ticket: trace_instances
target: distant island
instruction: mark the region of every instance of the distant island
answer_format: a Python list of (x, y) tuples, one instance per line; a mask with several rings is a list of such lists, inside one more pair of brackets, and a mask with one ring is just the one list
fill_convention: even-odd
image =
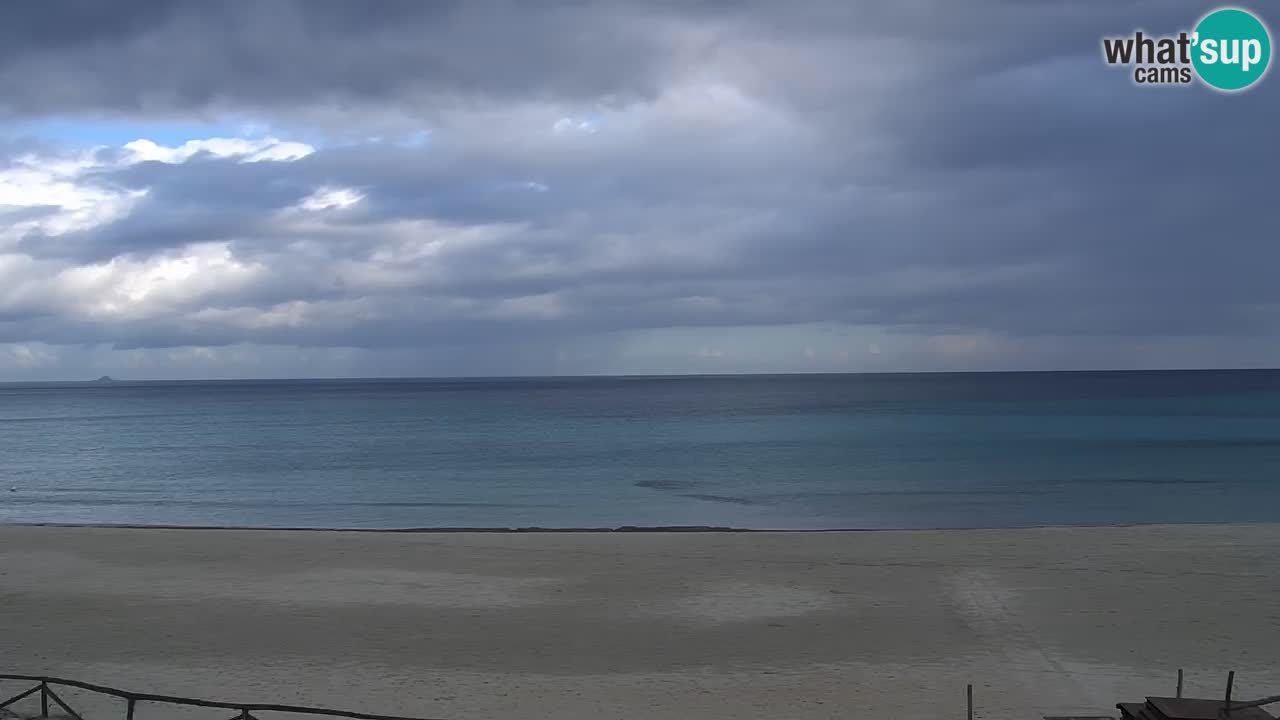
[(99, 384), (112, 383), (116, 382), (112, 377), (103, 375), (93, 382)]

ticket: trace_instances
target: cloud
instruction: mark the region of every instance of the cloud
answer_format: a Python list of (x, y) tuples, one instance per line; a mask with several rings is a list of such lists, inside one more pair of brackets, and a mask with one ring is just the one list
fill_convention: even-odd
[(10, 114), (74, 113), (87, 110), (139, 114), (180, 112), (210, 108), (288, 108), (300, 105), (398, 105), (407, 112), (420, 112), (443, 100), (460, 103), (497, 97), (519, 99), (555, 98), (642, 97), (656, 93), (667, 73), (680, 66), (680, 33), (665, 32), (666, 18), (616, 3), (551, 2), (535, 8), (519, 2), (417, 2), (389, 0), (373, 11), (355, 2), (270, 0), (245, 9), (196, 2), (145, 1), (108, 9), (73, 0), (46, 7), (17, 7), (6, 9), (5, 33), (0, 36), (0, 81)]
[[(1269, 138), (1280, 85), (1229, 96), (1197, 88), (1139, 88), (1100, 60), (1100, 39), (1139, 28), (1169, 33), (1189, 26), (1204, 9), (1193, 3), (909, 3), (863, 6), (819, 0), (791, 5), (711, 2), (379, 3), (376, 13), (354, 3), (267, 0), (248, 9), (193, 2), (151, 2), (112, 7), (62, 0), (7, 8), (0, 32), (0, 113), (13, 130), (0, 144), (0, 345), (50, 348), (57, 369), (130, 360), (139, 373), (265, 372), (288, 357), (316, 357), (315, 372), (440, 374), (662, 370), (960, 369), (1145, 363), (1269, 364), (1280, 302), (1270, 178), (1280, 154)], [(243, 135), (75, 143), (64, 130), (106, 120), (138, 126), (203, 121), (245, 129)], [(39, 136), (41, 121), (63, 123), (59, 140)]]
[(198, 155), (206, 155), (219, 158), (235, 158), (237, 162), (283, 161), (300, 159), (314, 152), (314, 148), (304, 143), (282, 141), (270, 137), (252, 140), (240, 138), (216, 138), (188, 141), (177, 147), (166, 147), (144, 138), (124, 144), (123, 149), (126, 153), (124, 162), (157, 162), (169, 164), (182, 163)]

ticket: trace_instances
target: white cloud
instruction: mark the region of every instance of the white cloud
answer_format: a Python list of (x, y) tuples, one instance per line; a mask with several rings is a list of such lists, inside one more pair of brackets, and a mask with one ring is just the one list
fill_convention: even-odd
[[(168, 148), (146, 139), (126, 144), (124, 157), (95, 150), (68, 154), (25, 154), (0, 170), (0, 314), (49, 313), (66, 320), (100, 322), (133, 321), (170, 317), (219, 298), (224, 301), (271, 278), (274, 271), (263, 264), (235, 257), (228, 240), (183, 244), (151, 254), (125, 254), (90, 263), (60, 259), (57, 244), (72, 233), (86, 233), (127, 217), (150, 189), (126, 189), (94, 180), (98, 174), (146, 160), (180, 164), (203, 152), (247, 162), (294, 160), (314, 151), (309, 145), (268, 138), (257, 140), (208, 138)], [(302, 205), (310, 210), (349, 208), (358, 203), (363, 195), (351, 188), (322, 188)], [(34, 249), (22, 246), (36, 234), (42, 238)]]
[(582, 118), (560, 117), (552, 126), (553, 131), (558, 134), (562, 134), (574, 132), (593, 134), (597, 132), (597, 125), (593, 120)]
[(303, 210), (318, 211), (333, 209), (345, 209), (355, 206), (365, 198), (364, 194), (357, 190), (350, 188), (335, 188), (325, 187), (317, 190), (301, 202), (300, 206)]
[[(33, 232), (39, 232), (49, 236), (57, 236), (107, 223), (126, 215), (136, 200), (145, 195), (145, 191), (111, 190), (85, 183), (80, 179), (86, 172), (104, 167), (91, 151), (64, 156), (41, 156), (30, 154), (16, 158), (8, 168), (0, 168), (0, 251)], [(5, 222), (5, 215), (17, 212), (18, 220)], [(23, 218), (22, 210), (33, 210), (36, 214)]]
[(66, 311), (83, 318), (97, 320), (139, 320), (162, 315), (189, 307), (212, 295), (233, 293), (266, 276), (265, 267), (236, 260), (225, 243), (211, 243), (192, 246), (169, 254), (142, 259), (119, 257), (100, 263), (66, 268), (55, 276), (49, 284), (49, 292), (66, 303)]
[(214, 138), (190, 140), (178, 146), (165, 146), (148, 139), (141, 139), (126, 143), (123, 147), (128, 153), (126, 162), (137, 162), (154, 161), (168, 163), (182, 163), (199, 154), (207, 154), (216, 157), (239, 158), (241, 162), (280, 161), (291, 161), (305, 157), (315, 152), (315, 148), (305, 143), (284, 141), (271, 137), (257, 139), (237, 138)]

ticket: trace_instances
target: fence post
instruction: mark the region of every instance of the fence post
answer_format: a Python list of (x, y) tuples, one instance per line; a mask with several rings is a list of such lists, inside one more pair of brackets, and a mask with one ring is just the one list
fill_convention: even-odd
[(1184, 679), (1183, 669), (1179, 668), (1178, 671), (1177, 680), (1176, 697), (1181, 699), (1183, 692), (1183, 677)]
[(967, 701), (967, 720), (973, 720), (974, 716), (973, 697), (973, 684), (968, 684), (966, 689)]
[(41, 704), (41, 717), (48, 718), (48, 691), (47, 682), (42, 681), (40, 686)]
[(1230, 671), (1228, 675), (1224, 706), (1224, 714), (1229, 715), (1231, 714), (1231, 702), (1235, 671)]
[(127, 720), (134, 720), (135, 704), (135, 699), (131, 697), (127, 699)]

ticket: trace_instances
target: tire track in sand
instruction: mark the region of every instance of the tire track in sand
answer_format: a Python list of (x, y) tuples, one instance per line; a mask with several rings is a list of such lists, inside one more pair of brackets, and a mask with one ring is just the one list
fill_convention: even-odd
[[(1095, 689), (1095, 685), (1069, 669), (1061, 657), (1045, 644), (1022, 610), (1017, 591), (1000, 581), (989, 570), (967, 569), (947, 575), (946, 584), (951, 604), (968, 626), (983, 642), (983, 647), (1000, 655), (990, 658), (997, 674), (990, 678), (992, 693), (1018, 691), (1024, 695), (1027, 705), (1041, 707), (1044, 712), (1053, 714), (1092, 713), (1114, 706)], [(973, 677), (974, 686), (982, 686), (983, 678)], [(982, 705), (980, 697), (974, 705)]]

